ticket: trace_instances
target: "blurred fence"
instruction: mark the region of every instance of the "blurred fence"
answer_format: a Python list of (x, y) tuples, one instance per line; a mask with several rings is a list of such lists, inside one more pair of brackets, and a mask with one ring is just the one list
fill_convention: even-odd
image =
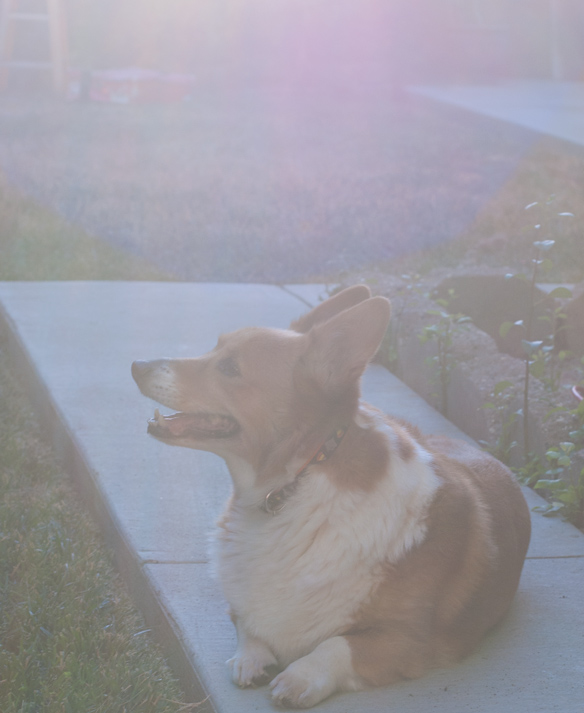
[(584, 76), (584, 2), (580, 0), (67, 0), (73, 64), (95, 70), (130, 65), (165, 71), (203, 73), (221, 69), (237, 73), (281, 78), (331, 72), (347, 64), (399, 75), (405, 81), (459, 81), (522, 77), (542, 78), (553, 76), (553, 52), (559, 52), (561, 78), (581, 80)]

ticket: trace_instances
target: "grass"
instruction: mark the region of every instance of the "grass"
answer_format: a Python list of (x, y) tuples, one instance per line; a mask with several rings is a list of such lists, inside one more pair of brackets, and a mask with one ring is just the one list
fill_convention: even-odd
[[(120, 713), (124, 712), (165, 713), (191, 710), (157, 646), (114, 569), (109, 552), (48, 445), (40, 438), (39, 429), (21, 386), (12, 377), (0, 342), (0, 615), (0, 710), (4, 713)], [(38, 280), (49, 279), (169, 279), (166, 275), (139, 259), (105, 245), (0, 182), (0, 279)]]
[[(544, 137), (537, 141), (499, 191), (479, 213), (471, 225), (459, 236), (434, 248), (404, 258), (382, 268), (395, 273), (411, 272), (423, 274), (436, 267), (457, 267), (463, 264), (494, 268), (509, 268), (530, 273), (533, 254), (532, 243), (537, 240), (554, 239), (554, 267), (544, 278), (550, 282), (576, 283), (584, 280), (584, 254), (582, 232), (584, 217), (581, 206), (584, 187), (584, 148), (552, 138)], [(524, 208), (536, 201), (540, 204), (528, 212)], [(562, 212), (574, 213), (574, 218), (558, 216)], [(540, 229), (535, 230), (534, 225), (541, 225)]]
[(166, 280), (171, 279), (168, 275), (141, 258), (130, 255), (88, 234), (81, 229), (65, 221), (52, 211), (37, 204), (8, 185), (4, 178), (0, 175), (0, 280)]
[(0, 451), (3, 457), (0, 472), (0, 696), (1, 713), (23, 713), (27, 711), (100, 713), (129, 711), (166, 712), (185, 710), (182, 693), (114, 570), (107, 549), (49, 448), (40, 438), (37, 424), (19, 384), (10, 376), (5, 357), (0, 356)]

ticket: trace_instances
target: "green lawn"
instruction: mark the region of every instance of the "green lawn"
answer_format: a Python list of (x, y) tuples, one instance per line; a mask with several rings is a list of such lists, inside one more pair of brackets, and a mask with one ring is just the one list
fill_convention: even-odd
[(44, 712), (98, 713), (130, 711), (167, 712), (184, 710), (183, 696), (146, 626), (114, 570), (108, 550), (50, 449), (40, 438), (38, 426), (20, 385), (10, 376), (5, 357), (0, 355), (0, 450), (1, 456), (0, 481), (0, 709), (3, 713)]
[[(534, 241), (552, 239), (556, 241), (553, 251), (553, 269), (541, 278), (551, 282), (575, 283), (584, 279), (584, 251), (582, 198), (584, 194), (584, 148), (552, 138), (541, 137), (525, 155), (515, 171), (479, 213), (474, 221), (461, 235), (432, 249), (408, 256), (387, 266), (387, 271), (425, 273), (434, 267), (487, 267), (504, 271), (508, 268), (531, 273)], [(559, 215), (572, 212), (573, 216)], [(524, 209), (536, 202), (528, 211)]]
[(151, 265), (147, 261), (128, 254), (88, 234), (81, 229), (67, 222), (50, 210), (40, 206), (14, 189), (0, 176), (0, 280), (166, 280), (171, 279), (167, 274)]
[[(71, 713), (174, 712), (191, 710), (152, 636), (114, 570), (110, 554), (50, 447), (41, 439), (37, 422), (22, 388), (13, 377), (0, 339), (0, 564), (0, 712), (5, 713)], [(0, 183), (0, 279), (38, 280), (45, 279), (169, 279), (166, 275), (135, 258), (98, 241)]]

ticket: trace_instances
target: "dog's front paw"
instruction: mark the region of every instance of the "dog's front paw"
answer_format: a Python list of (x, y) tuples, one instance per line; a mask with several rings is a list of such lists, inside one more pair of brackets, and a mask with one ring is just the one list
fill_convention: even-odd
[(245, 650), (237, 652), (227, 663), (230, 669), (233, 682), (240, 687), (256, 687), (265, 685), (270, 682), (280, 669), (274, 656), (267, 646), (257, 640), (247, 642)]
[(306, 656), (292, 663), (271, 682), (271, 691), (273, 702), (280, 706), (294, 708), (307, 708), (312, 707), (332, 694), (337, 688), (335, 680), (329, 675), (328, 671), (317, 665)]

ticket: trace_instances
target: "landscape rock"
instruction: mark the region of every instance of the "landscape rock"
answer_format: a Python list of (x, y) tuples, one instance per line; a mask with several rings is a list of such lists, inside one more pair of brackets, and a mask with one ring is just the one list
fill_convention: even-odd
[[(526, 328), (532, 299), (530, 281), (514, 276), (508, 278), (504, 275), (467, 274), (448, 277), (437, 287), (436, 294), (449, 302), (448, 310), (452, 312), (461, 312), (471, 317), (475, 325), (488, 334), (494, 339), (499, 350), (518, 358), (524, 355), (522, 340), (528, 339)], [(535, 285), (535, 293), (529, 340), (546, 340), (552, 330), (551, 322), (554, 309), (557, 305), (556, 301)], [(501, 335), (499, 330), (505, 322), (514, 323), (505, 335)], [(524, 326), (516, 325), (517, 321), (522, 321)]]

